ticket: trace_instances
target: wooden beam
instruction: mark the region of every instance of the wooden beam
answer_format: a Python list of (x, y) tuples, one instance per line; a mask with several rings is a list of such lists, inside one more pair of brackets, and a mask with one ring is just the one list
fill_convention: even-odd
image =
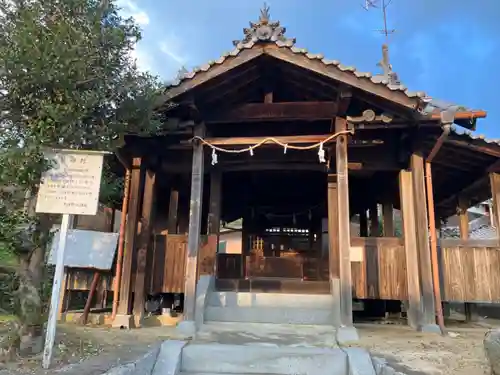
[(360, 221), (360, 237), (368, 237), (368, 225), (367, 214), (366, 209), (364, 209), (359, 213)]
[(500, 148), (497, 144), (487, 145), (477, 145), (471, 142), (474, 141), (468, 141), (453, 139), (451, 134), (448, 139), (444, 142), (447, 143), (452, 144), (456, 146), (467, 148), (471, 150), (499, 158), (500, 158)]
[(404, 245), (406, 258), (406, 268), (408, 296), (408, 305), (407, 314), (408, 324), (413, 328), (417, 330), (421, 327), (421, 297), (419, 275), (418, 252), (415, 217), (414, 206), (414, 199), (412, 179), (412, 171), (402, 170), (399, 175), (400, 195), (401, 200), (400, 205), (402, 213)]
[[(168, 222), (167, 226), (168, 234), (176, 234), (178, 231), (178, 220), (179, 198), (179, 190), (172, 188), (170, 192), (170, 196), (168, 212)], [(186, 172), (188, 171), (190, 170), (186, 170)]]
[(208, 227), (207, 234), (213, 234), (219, 236), (220, 232), (221, 201), (222, 175), (221, 171), (218, 169), (213, 169), (210, 173), (210, 198), (208, 220)]
[[(269, 138), (273, 138), (282, 143), (287, 144), (312, 144), (322, 142), (333, 134), (321, 134), (319, 135), (310, 135), (288, 136), (275, 136), (253, 137), (239, 137), (217, 138), (205, 138), (205, 141), (213, 145), (218, 146), (254, 145), (263, 141)], [(366, 146), (366, 147), (377, 146), (383, 144), (383, 140), (376, 139), (374, 140), (364, 140), (354, 139), (347, 142), (351, 148), (357, 146), (361, 147)], [(270, 140), (269, 140), (264, 143), (267, 144), (277, 144)], [(332, 139), (325, 143), (335, 142), (335, 139)]]
[(493, 222), (497, 230), (497, 238), (500, 238), (500, 173), (490, 173), (489, 177), (490, 181), (490, 185), (493, 204)]
[(143, 199), (140, 230), (138, 238), (138, 244), (136, 270), (134, 297), (134, 304), (133, 308), (135, 319), (134, 319), (136, 326), (140, 327), (143, 323), (145, 309), (146, 295), (146, 274), (148, 271), (146, 266), (148, 262), (148, 256), (151, 257), (152, 248), (151, 237), (152, 232), (153, 218), (155, 183), (155, 173), (150, 170), (146, 171)]
[(330, 279), (336, 278), (340, 278), (339, 261), (340, 259), (338, 237), (339, 228), (338, 219), (338, 207), (337, 176), (334, 174), (329, 174), (327, 182), (328, 220), (328, 239), (329, 269)]
[(340, 117), (345, 117), (353, 95), (351, 90), (350, 87), (346, 86), (342, 86), (339, 91), (337, 97), (337, 104), (338, 108), (337, 110), (338, 114), (336, 114)]
[[(351, 271), (350, 248), (350, 224), (349, 201), (348, 168), (348, 159), (347, 148), (348, 142), (347, 135), (342, 135), (338, 137), (336, 144), (336, 159), (337, 187), (338, 223), (339, 262), (341, 311), (341, 323), (346, 326), (352, 326), (353, 322), (352, 303), (352, 284)], [(337, 118), (335, 123), (336, 133), (347, 129), (347, 123), (345, 119), (341, 118)]]
[(435, 313), (432, 268), (430, 254), (429, 233), (426, 192), (425, 187), (424, 160), (422, 156), (418, 154), (412, 154), (411, 159), (412, 178), (413, 182), (414, 202), (413, 200), (414, 207), (416, 227), (417, 244), (418, 248), (422, 294), (423, 311), (422, 322), (425, 325), (432, 325), (436, 324)]
[(261, 121), (278, 121), (301, 120), (321, 120), (323, 119), (330, 120), (336, 116), (338, 107), (337, 102), (288, 102), (274, 103), (270, 102), (260, 103), (247, 103), (223, 113), (209, 115), (205, 118), (206, 123), (231, 123)]
[[(203, 145), (200, 143), (193, 143), (193, 150), (192, 168), (191, 179), (190, 209), (189, 218), (189, 226), (187, 250), (187, 256), (185, 272), (184, 305), (184, 320), (194, 322), (195, 318), (196, 292), (198, 255), (200, 243), (203, 189), (204, 164)], [(205, 132), (205, 124), (196, 125), (195, 132), (195, 136), (203, 137)]]
[(141, 158), (133, 158), (132, 163), (129, 201), (125, 236), (126, 240), (124, 249), (124, 253), (122, 269), (122, 274), (119, 298), (119, 303), (117, 313), (121, 315), (130, 315), (131, 311), (131, 297), (132, 265), (135, 253), (135, 248), (141, 197), (140, 194), (142, 182), (142, 162)]
[(394, 225), (394, 219), (393, 210), (394, 208), (392, 202), (388, 200), (386, 200), (383, 204), (382, 208), (383, 216), (383, 223), (384, 237), (393, 237), (395, 236)]
[(312, 60), (303, 54), (297, 54), (290, 50), (285, 48), (275, 48), (271, 46), (265, 48), (265, 53), (278, 59), (334, 80), (383, 98), (405, 107), (415, 109), (420, 105), (421, 99), (408, 97), (404, 92), (391, 90), (384, 85), (377, 84), (372, 82), (368, 79), (358, 78), (351, 72), (347, 71), (343, 71), (335, 65), (328, 65), (317, 59)]
[(469, 222), (468, 213), (467, 211), (469, 207), (468, 201), (463, 197), (459, 197), (458, 208), (459, 212), (458, 217), (459, 215), (459, 222), (460, 238), (463, 240), (467, 240), (469, 237)]
[(370, 237), (379, 237), (380, 235), (380, 229), (378, 213), (378, 204), (373, 204), (375, 205), (370, 206), (369, 212), (370, 224)]
[(264, 48), (257, 46), (251, 49), (247, 49), (239, 52), (237, 56), (227, 56), (223, 64), (217, 64), (206, 71), (195, 75), (192, 79), (186, 80), (177, 86), (167, 89), (165, 93), (159, 101), (160, 106), (166, 102), (210, 80), (219, 76), (260, 56), (264, 53)]

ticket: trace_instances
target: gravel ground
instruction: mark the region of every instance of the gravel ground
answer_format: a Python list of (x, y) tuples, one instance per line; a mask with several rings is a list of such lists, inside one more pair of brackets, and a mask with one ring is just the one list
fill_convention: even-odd
[[(369, 349), (374, 355), (385, 358), (395, 369), (410, 375), (427, 374), (480, 375), (489, 374), (489, 370), (483, 350), (482, 341), (487, 328), (479, 327), (450, 327), (448, 336), (444, 337), (433, 334), (418, 333), (405, 326), (370, 324), (357, 325), (361, 339), (356, 345)], [(173, 327), (160, 327), (144, 328), (131, 331), (63, 324), (58, 327), (53, 368), (49, 371), (41, 370), (41, 355), (36, 357), (20, 359), (15, 363), (5, 364), (0, 363), (0, 375), (44, 375), (56, 373), (66, 375), (94, 375), (101, 374), (114, 366), (133, 360), (164, 340), (175, 336)]]
[(368, 349), (376, 356), (385, 358), (396, 370), (411, 374), (421, 374), (419, 373), (449, 375), (480, 375), (489, 374), (489, 368), (484, 353), (482, 341), (487, 328), (480, 328), (448, 327), (448, 336), (441, 336), (434, 334), (417, 333), (406, 326), (382, 325), (370, 324), (372, 325), (359, 325), (358, 328), (361, 339), (355, 346), (360, 346)]

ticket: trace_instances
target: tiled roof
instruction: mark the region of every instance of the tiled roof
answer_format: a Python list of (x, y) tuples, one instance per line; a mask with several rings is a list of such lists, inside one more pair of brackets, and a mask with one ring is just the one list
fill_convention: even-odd
[(215, 66), (223, 64), (229, 58), (238, 56), (244, 50), (253, 48), (256, 44), (263, 43), (273, 43), (280, 48), (284, 48), (288, 49), (295, 54), (306, 56), (309, 60), (319, 60), (326, 66), (333, 66), (344, 72), (349, 72), (361, 79), (367, 79), (376, 84), (383, 85), (393, 91), (401, 91), (411, 98), (425, 98), (426, 94), (423, 92), (408, 90), (404, 85), (397, 82), (392, 82), (383, 75), (373, 75), (372, 73), (359, 71), (353, 66), (342, 65), (339, 61), (335, 60), (326, 59), (323, 54), (310, 53), (306, 48), (299, 48), (295, 46), (295, 39), (286, 38), (284, 34), (286, 30), (278, 21), (270, 21), (269, 8), (263, 8), (258, 22), (254, 23), (250, 23), (250, 28), (244, 29), (245, 39), (233, 42), (235, 49), (230, 52), (224, 53), (219, 59), (210, 61), (202, 66), (194, 68), (191, 72), (186, 72), (186, 69), (181, 70), (175, 80), (167, 85), (165, 91), (178, 86), (183, 82), (194, 78), (197, 74), (208, 71)]
[[(237, 57), (242, 51), (250, 49), (261, 43), (273, 43), (280, 48), (285, 48), (298, 55), (303, 55), (312, 60), (319, 60), (326, 66), (332, 66), (344, 72), (349, 72), (360, 79), (366, 79), (375, 84), (385, 86), (392, 91), (401, 91), (411, 98), (418, 98), (426, 103), (423, 113), (428, 114), (438, 113), (453, 108), (459, 111), (473, 111), (466, 107), (431, 98), (421, 91), (409, 91), (405, 85), (400, 82), (389, 63), (387, 46), (383, 46), (384, 58), (379, 64), (387, 74), (375, 74), (359, 71), (353, 66), (344, 65), (337, 60), (326, 59), (323, 54), (316, 54), (295, 46), (295, 39), (285, 37), (286, 29), (280, 25), (280, 21), (271, 21), (268, 7), (261, 9), (261, 14), (258, 21), (250, 24), (250, 28), (244, 28), (244, 40), (233, 42), (235, 48), (231, 51), (225, 53), (216, 60), (212, 60), (201, 66), (195, 68), (189, 72), (183, 67), (179, 72), (176, 78), (166, 86), (165, 93), (187, 81), (192, 79), (198, 74), (208, 71), (216, 66), (223, 64), (227, 59)], [(470, 132), (459, 133), (453, 128), (453, 134), (464, 138), (464, 140), (500, 145), (500, 140), (487, 140), (481, 135), (474, 135)]]
[(452, 130), (452, 134), (461, 138), (466, 141), (474, 141), (475, 144), (482, 145), (493, 145), (500, 146), (500, 139), (488, 139), (483, 135), (482, 134), (476, 135), (472, 132), (470, 131), (457, 131), (455, 127), (453, 127)]

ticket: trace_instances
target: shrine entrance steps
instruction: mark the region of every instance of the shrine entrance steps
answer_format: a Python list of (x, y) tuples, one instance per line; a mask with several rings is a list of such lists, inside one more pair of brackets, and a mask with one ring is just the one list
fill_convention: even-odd
[(328, 294), (317, 295), (313, 294), (249, 292), (238, 292), (212, 291), (208, 297), (204, 318), (205, 322), (261, 323), (274, 324), (334, 326), (338, 319), (335, 313), (333, 296)]

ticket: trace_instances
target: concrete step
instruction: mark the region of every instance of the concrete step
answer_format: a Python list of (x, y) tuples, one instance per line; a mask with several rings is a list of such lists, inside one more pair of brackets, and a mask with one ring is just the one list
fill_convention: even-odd
[(282, 307), (328, 309), (332, 309), (333, 303), (333, 297), (329, 295), (286, 294), (282, 293), (263, 293), (241, 292), (222, 292), (212, 292), (209, 297), (209, 305), (217, 307)]
[(333, 310), (319, 309), (292, 308), (254, 307), (223, 307), (207, 306), (205, 313), (205, 321), (252, 323), (263, 323), (309, 325), (333, 325), (335, 321), (335, 316)]
[(309, 347), (337, 347), (336, 332), (335, 327), (328, 325), (303, 325), (281, 324), (222, 322), (205, 322), (201, 328), (197, 333), (196, 338), (197, 342), (215, 342), (223, 344), (249, 345), (263, 342), (280, 346)]
[[(201, 373), (197, 372), (196, 373), (192, 372), (182, 372), (178, 374), (180, 375), (222, 375), (220, 373), (209, 373), (205, 372)], [(254, 374), (246, 373), (224, 373), (223, 375), (252, 375)], [(278, 374), (273, 374), (267, 373), (269, 374), (260, 374), (263, 375), (280, 375)]]
[(347, 375), (347, 356), (341, 349), (282, 347), (263, 345), (227, 345), (215, 343), (205, 344), (194, 344), (186, 345), (182, 351), (181, 373), (216, 374), (260, 374), (293, 375), (297, 374), (310, 375)]

